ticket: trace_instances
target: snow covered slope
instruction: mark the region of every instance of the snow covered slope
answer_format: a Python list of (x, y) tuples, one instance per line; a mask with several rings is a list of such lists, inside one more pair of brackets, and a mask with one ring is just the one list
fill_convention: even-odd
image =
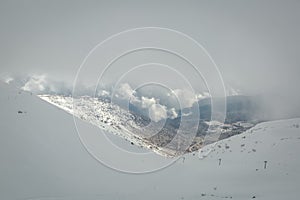
[[(242, 199), (299, 199), (300, 171), (299, 155), (300, 151), (300, 119), (293, 119), (263, 123), (256, 126), (244, 133), (205, 147), (202, 153), (189, 154), (177, 161), (174, 165), (154, 173), (138, 175), (125, 174), (106, 168), (90, 156), (80, 142), (75, 129), (72, 116), (57, 108), (28, 93), (22, 92), (0, 83), (0, 195), (0, 199), (6, 200), (25, 199), (58, 200), (134, 199)], [(81, 126), (88, 132), (99, 133), (99, 128), (81, 121)], [(214, 148), (206, 158), (202, 158), (208, 148)], [(266, 160), (266, 169), (263, 168)]]
[(110, 130), (111, 134), (114, 134), (143, 148), (151, 150), (160, 155), (171, 157), (175, 157), (198, 150), (204, 146), (215, 142), (220, 139), (224, 139), (234, 135), (239, 134), (252, 127), (257, 123), (252, 121), (247, 123), (240, 121), (225, 124), (217, 121), (210, 121), (200, 120), (196, 113), (182, 117), (169, 118), (166, 120), (161, 120), (157, 122), (151, 120), (148, 116), (142, 115), (138, 109), (134, 111), (126, 109), (115, 103), (108, 100), (108, 98), (99, 98), (87, 96), (81, 96), (72, 98), (71, 96), (45, 94), (43, 95), (38, 95), (40, 98), (62, 109), (78, 118), (96, 126), (107, 132)]

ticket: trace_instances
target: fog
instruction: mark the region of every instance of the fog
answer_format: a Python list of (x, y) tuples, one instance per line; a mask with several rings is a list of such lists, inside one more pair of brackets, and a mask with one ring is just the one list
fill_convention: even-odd
[[(79, 67), (92, 48), (112, 35), (131, 28), (150, 26), (170, 28), (187, 34), (196, 40), (206, 49), (219, 69), (225, 85), (226, 95), (238, 94), (249, 95), (257, 95), (262, 97), (264, 106), (270, 117), (276, 119), (300, 116), (300, 98), (299, 89), (300, 59), (299, 55), (300, 49), (300, 28), (299, 24), (300, 14), (300, 1), (259, 1), (191, 1), (187, 2), (179, 1), (151, 1), (147, 2), (133, 1), (120, 2), (114, 1), (99, 1), (95, 2), (75, 1), (25, 1), (21, 2), (7, 1), (0, 1), (0, 23), (1, 27), (0, 38), (0, 73), (1, 79), (7, 82), (13, 81), (17, 86), (36, 93), (47, 92), (70, 94), (77, 71)], [(88, 81), (95, 80), (100, 75), (92, 70), (85, 75), (80, 86), (83, 91), (89, 90), (91, 85), (97, 84)], [(175, 78), (164, 73), (159, 74), (162, 78), (166, 76), (170, 83), (174, 82), (173, 89), (178, 89), (178, 95), (182, 94), (182, 83)], [(197, 95), (205, 95), (208, 91), (203, 81), (192, 83), (200, 87), (195, 91)], [(134, 80), (149, 78), (150, 74), (140, 73)], [(187, 104), (193, 102), (194, 95), (181, 95), (187, 98)], [(117, 72), (116, 68), (111, 74), (110, 81)], [(106, 89), (112, 87), (105, 85)], [(101, 69), (105, 66), (97, 66)], [(124, 60), (123, 65), (128, 62)], [(184, 72), (185, 66), (182, 66)]]

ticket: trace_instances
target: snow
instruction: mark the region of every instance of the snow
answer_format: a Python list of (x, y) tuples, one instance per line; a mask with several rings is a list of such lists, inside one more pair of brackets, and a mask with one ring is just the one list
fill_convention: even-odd
[[(137, 112), (130, 112), (125, 108), (114, 103), (110, 103), (107, 99), (97, 98), (89, 96), (79, 96), (75, 98), (69, 96), (42, 94), (44, 95), (37, 95), (42, 99), (62, 109), (75, 116), (75, 120), (78, 118), (96, 126), (105, 131), (123, 138), (137, 145), (146, 149), (149, 149), (160, 155), (171, 157), (181, 154), (187, 153), (198, 150), (205, 145), (218, 141), (220, 133), (222, 134), (221, 138), (223, 139), (242, 132), (254, 126), (252, 123), (238, 122), (231, 124), (226, 124), (216, 121), (202, 122), (202, 125), (206, 123), (210, 129), (206, 132), (198, 130), (198, 124), (193, 117), (189, 119), (184, 119), (185, 123), (181, 123), (183, 119), (174, 122), (181, 126), (180, 131), (176, 130), (175, 124), (169, 124), (164, 127), (165, 122), (159, 113), (152, 114), (152, 112), (158, 111), (162, 114), (165, 114), (166, 108), (162, 106), (162, 113), (159, 108), (151, 109), (152, 106), (161, 106), (158, 104), (153, 104), (149, 109), (150, 123)], [(192, 140), (193, 136), (192, 134), (198, 131), (202, 133)], [(189, 135), (191, 140), (181, 139)], [(153, 120), (152, 116), (159, 117), (159, 120)], [(185, 134), (175, 134), (181, 131)], [(203, 139), (206, 134), (205, 140)]]
[[(0, 137), (0, 199), (10, 200), (21, 199), (61, 200), (82, 199), (90, 200), (103, 199), (190, 199), (236, 199), (240, 200), (253, 198), (266, 200), (287, 199), (299, 199), (300, 171), (299, 153), (300, 149), (300, 118), (262, 123), (241, 134), (205, 147), (198, 153), (186, 155), (178, 160), (174, 165), (154, 173), (137, 175), (121, 173), (110, 169), (97, 162), (85, 149), (81, 143), (75, 130), (72, 116), (35, 96), (0, 83), (0, 100), (1, 104), (0, 121), (1, 132)], [(78, 124), (88, 133), (99, 133), (100, 129), (82, 121)], [(264, 170), (264, 161), (267, 161), (267, 166)], [(210, 155), (205, 153), (211, 151)]]

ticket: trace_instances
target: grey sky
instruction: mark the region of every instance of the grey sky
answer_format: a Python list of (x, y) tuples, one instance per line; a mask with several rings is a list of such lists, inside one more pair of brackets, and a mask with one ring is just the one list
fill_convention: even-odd
[(186, 33), (195, 39), (205, 47), (212, 56), (222, 73), (225, 83), (248, 94), (272, 93), (275, 97), (286, 96), (293, 99), (295, 105), (300, 100), (298, 88), (300, 84), (299, 74), (300, 70), (300, 41), (299, 37), (300, 33), (300, 1), (178, 1), (52, 1), (1, 1), (0, 6), (0, 59), (0, 73), (45, 73), (61, 80), (73, 80), (77, 69), (88, 52), (96, 45), (111, 35), (127, 29), (146, 26), (156, 26), (170, 28)]

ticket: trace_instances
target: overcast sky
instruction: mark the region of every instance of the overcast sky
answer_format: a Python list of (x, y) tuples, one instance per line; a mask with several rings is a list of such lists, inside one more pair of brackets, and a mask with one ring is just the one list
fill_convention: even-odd
[(113, 34), (132, 28), (148, 26), (156, 26), (174, 29), (188, 34), (204, 46), (219, 67), (225, 83), (248, 94), (272, 93), (276, 97), (287, 96), (293, 100), (297, 106), (300, 99), (299, 95), (300, 49), (300, 1), (259, 1), (124, 1), (33, 1), (29, 0), (23, 1), (2, 1), (0, 5), (0, 74), (15, 73), (47, 74), (61, 80), (73, 80), (79, 66), (89, 51), (97, 44)]

